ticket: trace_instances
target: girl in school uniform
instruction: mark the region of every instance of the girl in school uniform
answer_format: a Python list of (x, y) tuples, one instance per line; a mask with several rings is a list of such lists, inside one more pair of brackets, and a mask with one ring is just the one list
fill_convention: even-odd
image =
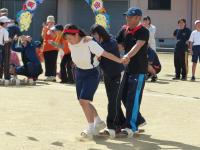
[(65, 26), (64, 32), (64, 36), (67, 40), (69, 44), (69, 47), (71, 51), (71, 55), (73, 63), (76, 65), (75, 75), (76, 77), (76, 87), (77, 97), (85, 115), (88, 122), (88, 128), (81, 133), (82, 137), (90, 139), (101, 130), (105, 128), (106, 126), (104, 122), (100, 118), (95, 107), (91, 104), (94, 95), (99, 83), (99, 72), (98, 68), (99, 64), (98, 58), (101, 57), (105, 57), (114, 61), (118, 63), (122, 63), (124, 61), (119, 58), (107, 52), (96, 43), (95, 41), (91, 40), (87, 42), (84, 42), (84, 38), (86, 35), (84, 32), (74, 25), (69, 24)]
[[(116, 133), (120, 131), (120, 127), (121, 129), (125, 123), (125, 119), (121, 106), (121, 101), (117, 100), (119, 95), (118, 91), (119, 89), (121, 77), (121, 73), (122, 73), (124, 69), (123, 65), (110, 60), (106, 58), (101, 58), (100, 62), (100, 66), (103, 71), (103, 74), (106, 91), (108, 99), (108, 104), (107, 125), (107, 129), (102, 133), (115, 137)], [(100, 45), (100, 46), (108, 52), (118, 57), (120, 57), (120, 53), (118, 49), (118, 44), (116, 40), (105, 30), (105, 28), (100, 25), (96, 24), (92, 26), (90, 31), (92, 36)]]

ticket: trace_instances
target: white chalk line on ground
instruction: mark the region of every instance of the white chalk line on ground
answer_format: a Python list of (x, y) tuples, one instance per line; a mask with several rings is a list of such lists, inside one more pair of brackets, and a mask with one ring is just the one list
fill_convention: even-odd
[[(171, 93), (159, 93), (155, 91), (150, 91), (144, 90), (145, 92), (144, 91), (144, 96), (160, 97), (165, 98), (169, 98), (186, 100), (199, 100), (200, 102), (200, 98), (191, 97), (182, 95), (181, 96)], [(54, 89), (52, 90), (58, 89), (64, 91), (74, 92), (75, 95), (75, 86), (73, 85), (69, 86), (67, 85), (63, 85), (59, 86), (55, 84), (54, 85), (42, 86), (39, 88), (48, 89)], [(99, 92), (105, 93), (105, 89), (100, 89), (100, 88), (96, 91)], [(102, 86), (101, 84), (100, 87)]]

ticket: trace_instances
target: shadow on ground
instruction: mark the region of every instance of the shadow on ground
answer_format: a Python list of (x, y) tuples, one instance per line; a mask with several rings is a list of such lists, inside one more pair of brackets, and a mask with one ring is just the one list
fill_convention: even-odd
[[(113, 140), (116, 142), (112, 143), (105, 139), (101, 138), (95, 139), (96, 144), (104, 145), (108, 148), (112, 150), (148, 150), (152, 150), (168, 149), (176, 150), (174, 149), (189, 150), (200, 150), (200, 147), (198, 147), (186, 144), (179, 142), (171, 141), (167, 140), (155, 139), (150, 136), (152, 135), (147, 135), (143, 134), (138, 137), (139, 138), (129, 139), (117, 139)], [(87, 149), (90, 150), (98, 150), (96, 149)], [(120, 143), (117, 143), (117, 141), (120, 141)]]
[[(172, 141), (168, 140), (164, 140), (152, 138), (151, 135), (141, 134), (139, 135), (137, 135), (137, 137), (131, 139), (123, 138), (117, 138), (112, 140), (108, 140), (108, 138), (102, 137), (96, 137), (94, 138), (94, 142), (99, 145), (103, 145), (112, 150), (152, 150), (169, 149), (176, 150), (174, 149), (187, 150), (200, 150), (200, 147), (198, 147), (186, 144), (179, 142)], [(64, 143), (57, 141), (53, 142), (48, 144), (52, 145), (57, 146), (61, 148), (65, 148)], [(27, 136), (27, 139), (31, 141), (40, 142), (38, 138)], [(6, 132), (4, 133), (8, 136), (17, 137), (17, 136), (10, 132)], [(99, 149), (91, 148), (87, 150), (101, 150)]]

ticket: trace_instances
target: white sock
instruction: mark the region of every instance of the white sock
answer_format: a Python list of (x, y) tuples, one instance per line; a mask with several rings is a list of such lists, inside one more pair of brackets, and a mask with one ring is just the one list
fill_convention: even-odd
[(91, 131), (95, 130), (94, 129), (94, 123), (89, 123), (88, 125), (88, 129)]
[(94, 124), (98, 124), (98, 123), (102, 122), (102, 121), (99, 116), (98, 116), (94, 118)]

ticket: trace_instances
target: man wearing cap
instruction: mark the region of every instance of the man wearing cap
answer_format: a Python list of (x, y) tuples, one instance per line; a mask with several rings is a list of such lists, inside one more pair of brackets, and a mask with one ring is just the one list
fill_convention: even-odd
[(149, 31), (140, 23), (142, 16), (142, 12), (140, 8), (136, 7), (133, 7), (128, 9), (128, 11), (123, 14), (127, 16), (126, 17), (127, 25), (123, 26), (121, 30), (118, 34), (117, 39), (119, 46), (119, 47), (123, 47), (125, 50), (124, 62), (126, 62), (126, 60), (130, 59), (130, 62), (127, 67), (126, 80), (124, 87), (123, 95), (122, 98), (124, 102), (126, 109), (126, 124), (125, 129), (121, 130), (130, 136), (132, 135), (138, 131), (138, 127), (143, 125), (146, 123), (145, 120), (140, 113), (140, 106), (144, 87), (145, 83), (145, 75), (147, 72), (148, 65), (147, 54), (147, 49), (149, 37)]
[(195, 75), (196, 68), (198, 60), (200, 61), (200, 20), (196, 20), (195, 23), (196, 30), (193, 31), (191, 35), (189, 40), (190, 44), (190, 51), (192, 55), (192, 63), (193, 61), (192, 70), (192, 76), (191, 81), (195, 81), (196, 80)]
[(1, 79), (4, 73), (4, 78), (5, 80), (9, 80), (10, 79), (9, 70), (9, 57), (10, 55), (9, 56), (10, 49), (9, 51), (10, 46), (9, 41), (9, 34), (6, 28), (8, 23), (11, 21), (5, 16), (1, 16), (3, 17), (0, 17), (0, 77)]

